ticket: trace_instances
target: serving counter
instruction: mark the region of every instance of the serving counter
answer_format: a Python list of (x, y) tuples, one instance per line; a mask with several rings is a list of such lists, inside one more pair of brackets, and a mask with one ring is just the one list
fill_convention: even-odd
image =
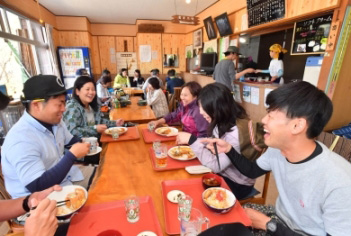
[(250, 118), (254, 121), (260, 121), (266, 115), (266, 111), (265, 100), (269, 92), (279, 87), (279, 85), (270, 83), (262, 82), (243, 82), (235, 81), (234, 83), (235, 87), (234, 91), (235, 95), (235, 100), (244, 107)]

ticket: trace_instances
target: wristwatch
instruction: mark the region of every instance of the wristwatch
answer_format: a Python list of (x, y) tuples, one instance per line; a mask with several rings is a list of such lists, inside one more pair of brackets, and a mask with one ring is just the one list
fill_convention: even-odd
[(26, 196), (22, 203), (22, 207), (25, 212), (29, 212), (30, 210), (28, 202), (31, 195), (31, 194), (27, 196)]
[(266, 226), (267, 232), (272, 234), (276, 232), (277, 230), (277, 221), (275, 219), (271, 219), (271, 220), (267, 222)]

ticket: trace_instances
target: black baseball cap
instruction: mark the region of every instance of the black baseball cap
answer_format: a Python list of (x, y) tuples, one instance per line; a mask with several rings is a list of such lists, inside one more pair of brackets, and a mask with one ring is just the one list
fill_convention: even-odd
[(66, 90), (64, 85), (61, 79), (58, 77), (54, 75), (40, 75), (42, 74), (31, 77), (24, 84), (23, 92), (24, 96), (25, 99), (28, 100), (43, 99), (48, 97), (57, 95), (66, 94)]

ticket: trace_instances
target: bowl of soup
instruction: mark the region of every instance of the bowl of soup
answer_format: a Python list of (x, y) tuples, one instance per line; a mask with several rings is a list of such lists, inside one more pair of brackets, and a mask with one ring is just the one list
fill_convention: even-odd
[(209, 174), (205, 174), (202, 178), (202, 184), (205, 189), (212, 187), (220, 187), (221, 185), (222, 180), (220, 176), (217, 175), (212, 173), (207, 173)]

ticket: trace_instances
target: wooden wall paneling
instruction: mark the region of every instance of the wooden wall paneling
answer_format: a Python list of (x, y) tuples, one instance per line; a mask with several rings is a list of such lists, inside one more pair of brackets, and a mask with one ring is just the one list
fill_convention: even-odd
[(91, 55), (91, 59), (93, 66), (94, 70), (93, 72), (94, 78), (95, 78), (99, 77), (103, 69), (105, 69), (106, 68), (101, 68), (100, 58), (99, 49), (98, 37), (96, 36), (92, 36), (92, 40)]
[[(35, 19), (39, 22), (39, 13), (37, 5), (37, 2), (33, 0), (18, 0), (16, 1), (1, 1), (1, 4), (9, 8), (10, 8), (19, 13), (30, 18)], [(56, 27), (56, 18), (54, 14), (45, 8), (40, 5), (40, 13), (43, 20), (53, 26)]]
[(193, 43), (193, 32), (189, 32), (191, 33), (187, 33), (185, 36), (185, 45), (192, 45)]
[(350, 123), (351, 117), (351, 85), (350, 80), (351, 68), (350, 69), (351, 62), (351, 57), (349, 56), (351, 53), (351, 40), (349, 40), (347, 46), (345, 54), (335, 87), (332, 99), (333, 105), (333, 114), (325, 129), (328, 130), (332, 130), (337, 129), (341, 127)]
[(247, 30), (248, 26), (247, 9), (245, 8), (238, 11), (233, 14), (234, 18), (233, 20), (231, 16), (230, 15), (229, 20), (231, 25), (235, 27), (234, 28), (233, 33), (237, 33), (242, 31)]
[(125, 41), (127, 42), (127, 50), (126, 52), (134, 52), (134, 42), (133, 37), (117, 37), (115, 38), (116, 44), (116, 52), (125, 52)]
[(112, 49), (115, 52), (115, 37), (113, 36), (98, 36), (98, 40), (100, 57), (100, 64), (101, 68), (106, 68), (111, 71), (112, 76), (116, 75), (117, 74), (116, 61), (112, 62), (111, 61), (111, 56), (113, 56), (115, 56), (115, 53), (113, 55), (111, 53)]
[(162, 64), (163, 66), (162, 59), (162, 45), (161, 34), (159, 33), (138, 33), (137, 35), (138, 47), (137, 51), (139, 51), (139, 46), (142, 45), (151, 45), (151, 48), (152, 52), (155, 51), (157, 52), (157, 57), (156, 59), (152, 58), (151, 62), (140, 62), (140, 60), (138, 57), (139, 65), (142, 74), (149, 74), (151, 69), (156, 68), (162, 70)]
[(59, 45), (56, 46), (65, 46), (63, 47), (71, 46), (75, 46), (80, 47), (78, 46), (87, 47), (91, 47), (89, 40), (89, 33), (87, 32), (67, 31), (59, 31)]
[(162, 34), (162, 49), (163, 53), (161, 54), (173, 54), (171, 53), (172, 49), (172, 38), (173, 34)]
[(62, 30), (81, 31), (89, 31), (90, 29), (90, 24), (86, 17), (82, 17), (64, 16), (56, 16), (56, 27), (58, 30)]
[(340, 0), (321, 0), (317, 1), (307, 0), (286, 0), (286, 17), (284, 18), (288, 18), (297, 16), (310, 13), (310, 12), (314, 12), (320, 10), (322, 10), (328, 8), (336, 7), (340, 4)]
[(91, 24), (91, 31), (92, 35), (103, 36), (112, 36), (110, 35), (117, 36), (136, 36), (137, 32), (137, 25), (121, 24)]

